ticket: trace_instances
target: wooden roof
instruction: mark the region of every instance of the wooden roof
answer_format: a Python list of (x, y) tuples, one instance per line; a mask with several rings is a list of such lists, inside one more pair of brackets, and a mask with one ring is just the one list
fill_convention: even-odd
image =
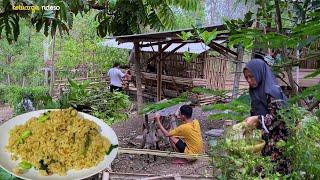
[[(179, 42), (183, 41), (177, 36), (182, 32), (192, 32), (194, 31), (193, 27), (188, 29), (184, 29), (171, 31), (157, 32), (140, 34), (126, 35), (116, 36), (112, 38), (114, 38), (121, 43), (126, 42), (138, 42), (163, 41), (174, 40), (175, 42)], [(220, 25), (216, 26), (204, 26), (197, 29), (211, 31), (215, 29), (219, 31), (223, 30), (227, 30), (227, 28), (223, 25)], [(229, 33), (222, 33), (217, 36), (215, 40), (223, 40), (228, 38)]]

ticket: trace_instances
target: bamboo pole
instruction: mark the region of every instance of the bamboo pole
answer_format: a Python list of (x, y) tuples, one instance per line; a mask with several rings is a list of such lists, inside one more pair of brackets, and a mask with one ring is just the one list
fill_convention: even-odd
[(204, 154), (194, 154), (190, 155), (182, 153), (173, 152), (169, 151), (164, 151), (145, 149), (125, 148), (119, 148), (118, 151), (119, 154), (139, 154), (139, 155), (143, 154), (148, 155), (152, 155), (166, 157), (184, 158), (187, 159), (194, 159), (209, 160), (210, 158), (208, 155)]

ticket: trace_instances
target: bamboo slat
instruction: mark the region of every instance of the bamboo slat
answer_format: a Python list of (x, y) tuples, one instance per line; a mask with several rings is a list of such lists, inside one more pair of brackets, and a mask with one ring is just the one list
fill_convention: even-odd
[(118, 151), (119, 154), (139, 154), (152, 155), (166, 157), (184, 158), (187, 159), (194, 159), (209, 160), (210, 158), (208, 155), (202, 154), (186, 155), (188, 154), (173, 152), (168, 151), (164, 151), (145, 149), (125, 148), (119, 148)]

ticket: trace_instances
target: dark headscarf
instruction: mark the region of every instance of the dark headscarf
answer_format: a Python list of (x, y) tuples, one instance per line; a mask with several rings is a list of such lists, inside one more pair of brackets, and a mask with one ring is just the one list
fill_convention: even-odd
[(247, 69), (251, 72), (255, 79), (257, 83), (257, 87), (249, 89), (249, 93), (251, 98), (251, 101), (252, 115), (264, 115), (268, 114), (268, 106), (267, 97), (268, 95), (272, 97), (277, 100), (282, 100), (282, 103), (285, 107), (287, 104), (287, 99), (283, 92), (281, 88), (278, 84), (275, 77), (272, 72), (270, 68), (263, 60), (259, 59), (253, 59), (247, 63), (245, 69)]

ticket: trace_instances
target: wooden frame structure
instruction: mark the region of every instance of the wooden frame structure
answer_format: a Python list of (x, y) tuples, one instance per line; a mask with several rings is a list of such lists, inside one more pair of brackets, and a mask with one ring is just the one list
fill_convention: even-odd
[[(172, 31), (151, 33), (131, 35), (118, 36), (114, 37), (119, 43), (125, 43), (130, 42), (134, 44), (134, 49), (135, 59), (134, 68), (136, 80), (137, 96), (138, 110), (141, 110), (143, 101), (142, 86), (141, 58), (140, 54), (141, 48), (146, 47), (158, 46), (158, 50), (153, 56), (148, 59), (148, 61), (157, 61), (157, 100), (160, 101), (161, 100), (162, 78), (162, 61), (169, 57), (171, 55), (175, 53), (180, 48), (187, 44), (192, 43), (198, 43), (202, 41), (200, 39), (196, 39), (184, 41), (177, 36), (182, 32), (193, 32), (195, 29), (184, 29), (182, 30)], [(242, 55), (238, 56), (239, 51), (235, 52), (229, 48), (215, 42), (215, 41), (220, 40), (227, 40), (230, 33), (226, 32), (218, 34), (216, 38), (208, 45), (211, 49), (216, 51), (220, 54), (227, 57), (233, 59), (232, 62), (237, 62), (237, 66), (240, 66), (242, 62), (243, 52), (242, 50)], [(224, 25), (220, 25), (216, 26), (209, 26), (198, 28), (201, 30), (211, 31), (214, 30), (222, 31), (223, 30), (227, 30)], [(172, 43), (180, 43), (180, 45), (175, 48), (171, 51), (165, 55), (164, 52)], [(236, 74), (234, 80), (236, 84), (239, 84), (240, 75)], [(239, 85), (236, 85), (234, 91), (235, 94), (238, 90)]]

